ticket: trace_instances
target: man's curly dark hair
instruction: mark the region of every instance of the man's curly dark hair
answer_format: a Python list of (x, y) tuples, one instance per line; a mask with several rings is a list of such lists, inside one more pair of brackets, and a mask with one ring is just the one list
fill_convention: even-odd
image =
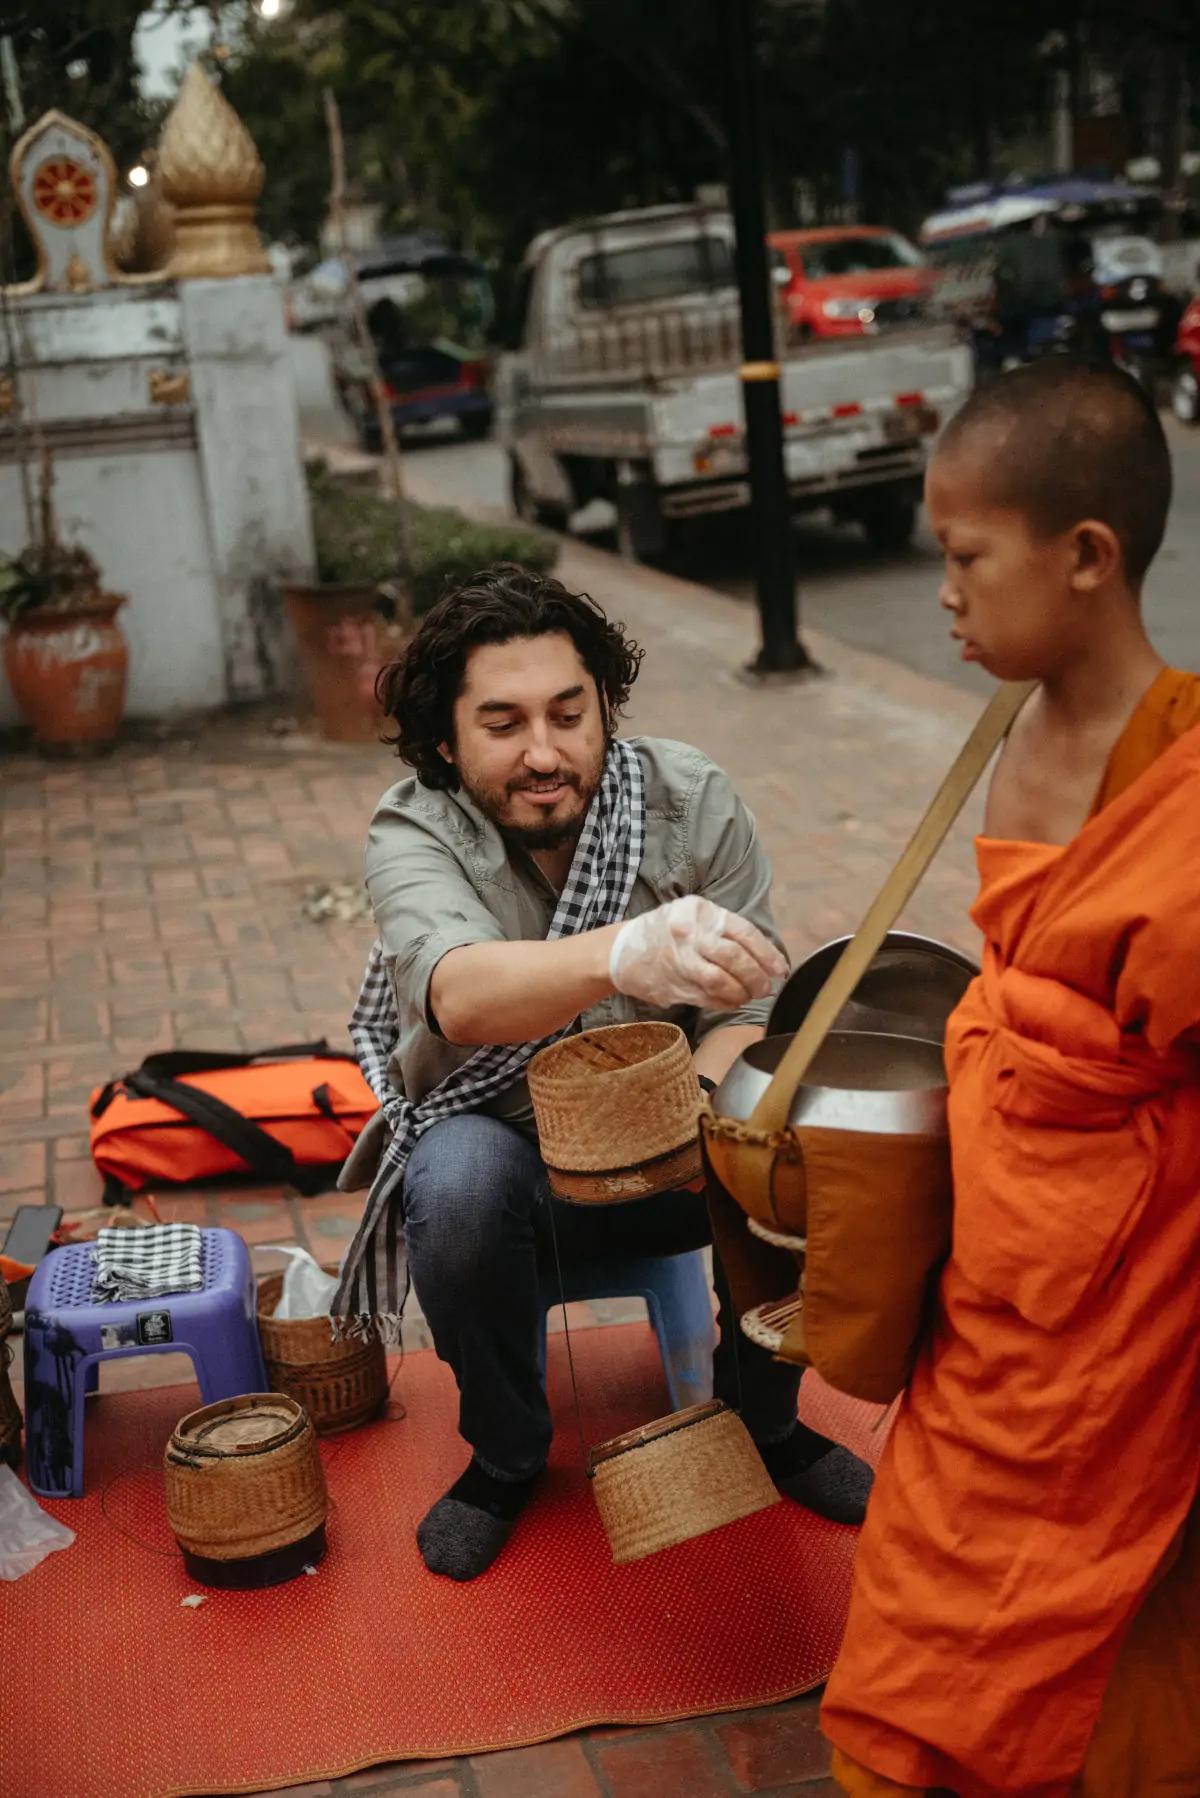
[(440, 599), (424, 618), (403, 657), (380, 671), (377, 696), (398, 730), (390, 740), (426, 787), (454, 791), (459, 785), (458, 771), (439, 754), (439, 744), (453, 742), (453, 706), (461, 693), (468, 654), (476, 646), (560, 632), (569, 635), (599, 691), (610, 728), (622, 712), (644, 653), (588, 594), (573, 593), (555, 578), (511, 564), (499, 564), (481, 572)]

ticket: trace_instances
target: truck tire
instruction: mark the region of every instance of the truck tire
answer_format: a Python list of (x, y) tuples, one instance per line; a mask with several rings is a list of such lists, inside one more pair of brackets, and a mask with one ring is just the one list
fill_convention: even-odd
[(566, 526), (566, 514), (562, 510), (538, 501), (530, 490), (519, 458), (514, 454), (509, 457), (510, 470), (509, 489), (512, 508), (519, 519), (530, 525), (562, 530)]
[(465, 416), (460, 421), (462, 434), (465, 439), (472, 441), (483, 441), (491, 435), (493, 424), (493, 413), (489, 407), (486, 411)]
[(917, 514), (917, 503), (907, 492), (884, 488), (864, 501), (858, 515), (871, 549), (883, 552), (899, 551), (911, 543), (915, 530)]
[(648, 481), (627, 485), (616, 485), (615, 492), (617, 550), (622, 559), (646, 565), (655, 565), (665, 560), (671, 545), (670, 522), (662, 514), (657, 491)]

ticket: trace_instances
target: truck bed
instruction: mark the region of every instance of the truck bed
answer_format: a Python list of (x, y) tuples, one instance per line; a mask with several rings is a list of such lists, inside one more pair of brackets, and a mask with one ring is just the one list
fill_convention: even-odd
[[(943, 420), (964, 398), (971, 382), (970, 354), (946, 325), (892, 331), (885, 337), (811, 345), (790, 354), (780, 367), (787, 475), (794, 490), (823, 490), (837, 473), (837, 487), (877, 481), (888, 472), (900, 477), (922, 466), (919, 423), (923, 411), (934, 410)], [(688, 505), (685, 493), (663, 493), (667, 509), (674, 513), (714, 509), (713, 481), (733, 482), (724, 502), (731, 506), (746, 504), (741, 382), (735, 365), (720, 370), (619, 380), (615, 375), (548, 382), (532, 399), (547, 446), (559, 455), (616, 457), (650, 462), (660, 489), (695, 489), (696, 505)]]

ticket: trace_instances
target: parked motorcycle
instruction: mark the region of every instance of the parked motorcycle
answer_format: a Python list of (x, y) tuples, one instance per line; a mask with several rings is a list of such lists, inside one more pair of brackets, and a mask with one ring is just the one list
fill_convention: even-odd
[(1133, 235), (1101, 234), (1091, 238), (1090, 296), (1081, 320), (1082, 334), (1091, 349), (1129, 372), (1151, 391), (1170, 357), (1179, 307), (1163, 283), (1163, 257), (1158, 247), (1145, 238)]
[(925, 220), (920, 239), (936, 271), (936, 299), (971, 332), (980, 378), (1039, 356), (1065, 351), (1112, 362), (1130, 372), (1152, 392), (1159, 378), (1168, 372), (1181, 306), (1166, 283), (1163, 251), (1146, 233), (1157, 202), (1153, 193), (1123, 184), (1068, 177), (1042, 182), (983, 184), (951, 194), (953, 205)]

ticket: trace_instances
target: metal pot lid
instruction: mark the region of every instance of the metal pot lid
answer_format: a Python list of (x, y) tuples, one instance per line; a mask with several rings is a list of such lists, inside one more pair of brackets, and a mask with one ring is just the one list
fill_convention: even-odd
[[(890, 932), (834, 1026), (839, 1029), (917, 1037), (940, 1044), (944, 1039), (946, 1022), (980, 967), (969, 956), (937, 940), (905, 932)], [(767, 1026), (767, 1037), (792, 1034), (797, 1031), (851, 938), (847, 936), (832, 941), (813, 953), (793, 971), (776, 999)]]

